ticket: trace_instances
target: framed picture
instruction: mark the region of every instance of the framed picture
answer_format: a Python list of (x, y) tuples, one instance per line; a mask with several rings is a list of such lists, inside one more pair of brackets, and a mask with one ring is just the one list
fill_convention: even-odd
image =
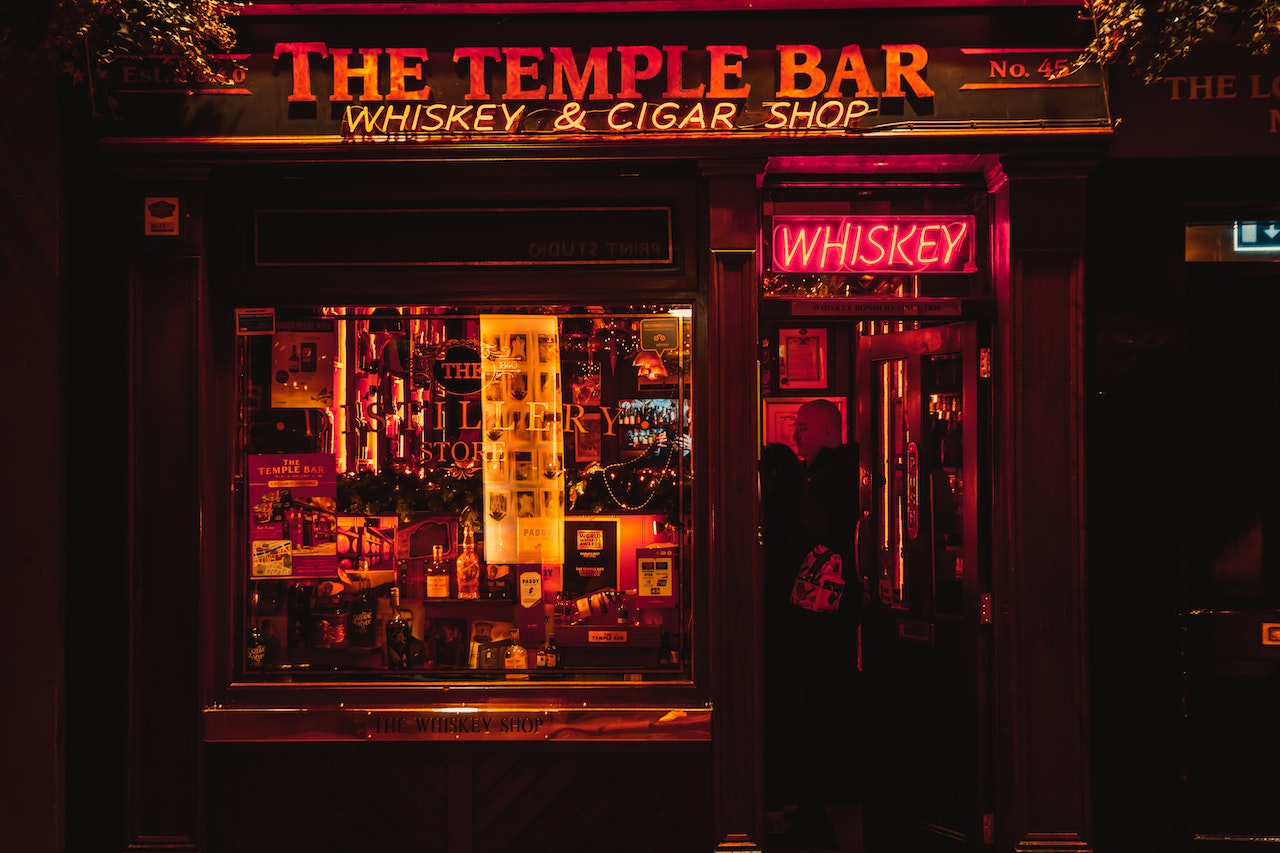
[(539, 516), (538, 507), (538, 503), (536, 497), (536, 491), (531, 489), (526, 490), (522, 489), (516, 491), (516, 506), (518, 518), (533, 518)]
[(793, 436), (796, 413), (803, 404), (812, 400), (825, 399), (835, 404), (841, 413), (842, 419), (841, 440), (847, 443), (847, 406), (845, 397), (793, 397), (765, 398), (763, 402), (763, 432), (765, 444), (776, 442), (785, 444), (793, 450), (797, 450)]
[(514, 480), (518, 482), (530, 482), (536, 480), (534, 450), (516, 450), (514, 454)]
[(823, 328), (779, 328), (778, 335), (779, 388), (784, 391), (794, 389), (815, 389), (826, 388), (828, 382), (827, 359), (827, 330)]
[(537, 340), (539, 359), (544, 365), (557, 363), (559, 358), (558, 342), (555, 334), (537, 334)]
[(601, 460), (601, 447), (602, 435), (601, 416), (598, 412), (583, 415), (577, 419), (579, 429), (573, 433), (574, 439), (574, 461), (578, 463), (597, 461)]

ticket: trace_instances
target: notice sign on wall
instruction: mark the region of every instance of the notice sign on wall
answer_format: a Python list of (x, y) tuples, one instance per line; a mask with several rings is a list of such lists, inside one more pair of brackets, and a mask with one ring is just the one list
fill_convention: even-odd
[(144, 235), (149, 236), (180, 236), (180, 206), (178, 197), (146, 197), (144, 204)]
[(636, 548), (637, 581), (638, 593), (642, 607), (676, 606), (676, 582), (677, 548), (672, 545), (662, 545)]

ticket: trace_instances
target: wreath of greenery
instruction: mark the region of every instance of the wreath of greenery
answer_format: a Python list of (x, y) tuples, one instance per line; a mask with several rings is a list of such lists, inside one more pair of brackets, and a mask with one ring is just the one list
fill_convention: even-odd
[(338, 511), (354, 515), (373, 516), (394, 515), (406, 522), (419, 513), (475, 514), (482, 503), (483, 485), (477, 469), (450, 467), (430, 469), (420, 478), (415, 474), (391, 470), (377, 472), (370, 470), (340, 475), (337, 483)]

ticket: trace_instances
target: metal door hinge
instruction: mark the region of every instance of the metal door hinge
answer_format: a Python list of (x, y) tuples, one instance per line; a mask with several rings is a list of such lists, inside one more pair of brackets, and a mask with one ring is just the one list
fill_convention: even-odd
[(993, 845), (995, 840), (994, 837), (994, 814), (989, 812), (983, 815), (982, 821), (983, 843), (986, 845)]
[(992, 352), (990, 347), (980, 347), (978, 357), (978, 374), (980, 379), (990, 379), (992, 375)]
[(980, 624), (991, 624), (992, 620), (992, 598), (991, 593), (983, 593), (980, 597)]

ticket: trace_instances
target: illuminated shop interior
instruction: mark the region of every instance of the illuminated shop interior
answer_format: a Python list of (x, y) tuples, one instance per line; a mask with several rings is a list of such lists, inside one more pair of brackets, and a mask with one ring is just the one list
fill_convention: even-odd
[(423, 305), (350, 305), (299, 309), (241, 309), (237, 314), (240, 378), (238, 464), (244, 522), (235, 594), (243, 604), (243, 676), (248, 682), (345, 681), (501, 682), (516, 686), (554, 678), (573, 681), (674, 681), (689, 678), (689, 571), (691, 530), (693, 342), (691, 305), (474, 309)]

